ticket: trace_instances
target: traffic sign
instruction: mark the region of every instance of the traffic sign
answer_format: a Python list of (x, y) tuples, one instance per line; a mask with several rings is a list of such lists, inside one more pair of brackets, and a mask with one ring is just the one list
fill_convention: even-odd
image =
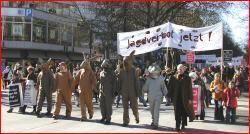
[(233, 51), (231, 50), (225, 50), (223, 51), (224, 57), (224, 61), (227, 62), (231, 62), (232, 60), (233, 55)]

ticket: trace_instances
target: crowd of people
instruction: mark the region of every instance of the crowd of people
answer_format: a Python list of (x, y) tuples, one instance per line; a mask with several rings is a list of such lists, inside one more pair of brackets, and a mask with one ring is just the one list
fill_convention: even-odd
[[(70, 119), (72, 110), (72, 92), (75, 96), (77, 101), (77, 105), (81, 110), (81, 115), (80, 120), (85, 121), (93, 118), (94, 113), (93, 104), (93, 98), (100, 102), (100, 107), (101, 113), (100, 122), (107, 124), (111, 124), (112, 110), (113, 103), (116, 103), (116, 107), (119, 107), (120, 100), (122, 100), (123, 112), (123, 126), (128, 126), (130, 121), (129, 110), (131, 107), (136, 123), (139, 123), (138, 99), (146, 108), (149, 104), (152, 121), (151, 125), (153, 129), (157, 129), (159, 124), (159, 110), (164, 97), (166, 100), (166, 106), (173, 104), (176, 123), (176, 130), (179, 131), (187, 126), (187, 118), (191, 122), (196, 119), (204, 120), (206, 108), (213, 104), (215, 105), (214, 114), (214, 119), (224, 121), (227, 123), (235, 123), (236, 117), (237, 99), (244, 90), (244, 75), (248, 69), (244, 68), (235, 68), (230, 70), (230, 75), (223, 74), (229, 72), (226, 68), (223, 72), (222, 80), (220, 70), (211, 66), (200, 70), (196, 68), (190, 68), (185, 64), (179, 64), (174, 70), (167, 67), (163, 69), (156, 63), (153, 63), (145, 69), (133, 65), (134, 51), (128, 56), (124, 57), (123, 60), (117, 63), (117, 67), (114, 69), (112, 64), (109, 60), (105, 59), (99, 67), (91, 68), (91, 58), (85, 58), (81, 64), (76, 66), (71, 70), (65, 62), (60, 62), (58, 65), (52, 64), (51, 59), (46, 62), (42, 61), (34, 67), (28, 66), (24, 73), (22, 72), (23, 68), (18, 62), (13, 69), (8, 65), (3, 72), (4, 89), (14, 83), (23, 83), (23, 92), (25, 92), (25, 85), (27, 81), (32, 81), (35, 86), (37, 102), (33, 107), (33, 113), (40, 118), (43, 105), (46, 97), (47, 103), (47, 111), (46, 116), (52, 116), (56, 121), (59, 117), (62, 102), (64, 102), (66, 107), (65, 118)], [(193, 94), (192, 87), (196, 85), (200, 86), (200, 96), (201, 108), (200, 113), (195, 113), (193, 107)], [(55, 103), (53, 114), (52, 111), (52, 94), (56, 93)], [(19, 107), (19, 112), (25, 113), (27, 105)], [(223, 108), (226, 107), (226, 114), (224, 119)], [(10, 113), (14, 110), (12, 106), (7, 112)], [(145, 99), (145, 94), (147, 94), (147, 99)], [(88, 111), (88, 117), (86, 113)]]

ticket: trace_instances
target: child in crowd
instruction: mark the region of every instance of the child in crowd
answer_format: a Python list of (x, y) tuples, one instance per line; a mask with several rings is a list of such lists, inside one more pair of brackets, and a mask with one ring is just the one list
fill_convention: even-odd
[(236, 115), (237, 101), (237, 97), (241, 96), (240, 95), (240, 91), (239, 89), (235, 87), (235, 83), (232, 81), (230, 81), (227, 88), (224, 90), (223, 97), (223, 102), (224, 102), (223, 104), (226, 108), (226, 123), (229, 123), (231, 118), (231, 123), (235, 123), (236, 119)]

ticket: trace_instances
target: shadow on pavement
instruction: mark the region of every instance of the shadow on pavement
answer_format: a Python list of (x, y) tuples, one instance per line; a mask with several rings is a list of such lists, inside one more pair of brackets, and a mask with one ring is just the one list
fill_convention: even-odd
[[(217, 124), (227, 124), (223, 121), (219, 121), (209, 120), (204, 120), (204, 123), (208, 123)], [(237, 122), (237, 121), (236, 119), (236, 123), (232, 124), (229, 123), (229, 124), (226, 125), (235, 125), (248, 126), (248, 123), (246, 122)]]

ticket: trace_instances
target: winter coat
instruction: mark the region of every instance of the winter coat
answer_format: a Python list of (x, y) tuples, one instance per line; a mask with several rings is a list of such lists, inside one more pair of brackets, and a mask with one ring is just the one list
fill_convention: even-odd
[(231, 88), (227, 88), (224, 90), (223, 97), (223, 101), (225, 106), (228, 107), (228, 106), (232, 108), (236, 108), (237, 106), (237, 97), (241, 96), (240, 95), (240, 90), (237, 88), (229, 89)]
[[(12, 74), (12, 70), (7, 68), (2, 73), (4, 80), (11, 80), (13, 76), (12, 76), (13, 74)], [(6, 76), (6, 77), (5, 76)], [(4, 77), (5, 77), (5, 78)]]
[(174, 107), (176, 107), (177, 99), (180, 98), (178, 95), (181, 94), (183, 103), (185, 110), (188, 114), (191, 117), (193, 112), (191, 111), (193, 106), (189, 104), (189, 100), (193, 101), (193, 96), (192, 87), (191, 78), (188, 76), (183, 74), (179, 79), (177, 76), (177, 74), (173, 75), (175, 76), (171, 76), (167, 87), (168, 91), (168, 97), (174, 98), (173, 99), (173, 103)]
[(224, 82), (220, 80), (215, 80), (211, 82), (210, 86), (210, 90), (212, 93), (212, 95), (213, 99), (218, 100), (222, 98), (223, 91), (224, 87)]
[(240, 75), (235, 75), (233, 78), (233, 80), (235, 84), (236, 87), (241, 90), (244, 88), (244, 78)]
[(159, 77), (154, 79), (150, 77), (146, 80), (146, 82), (143, 87), (143, 91), (148, 93), (149, 98), (155, 99), (158, 98), (160, 98), (158, 99), (162, 98), (162, 97), (167, 95), (167, 89), (164, 82), (164, 80), (161, 76)]

